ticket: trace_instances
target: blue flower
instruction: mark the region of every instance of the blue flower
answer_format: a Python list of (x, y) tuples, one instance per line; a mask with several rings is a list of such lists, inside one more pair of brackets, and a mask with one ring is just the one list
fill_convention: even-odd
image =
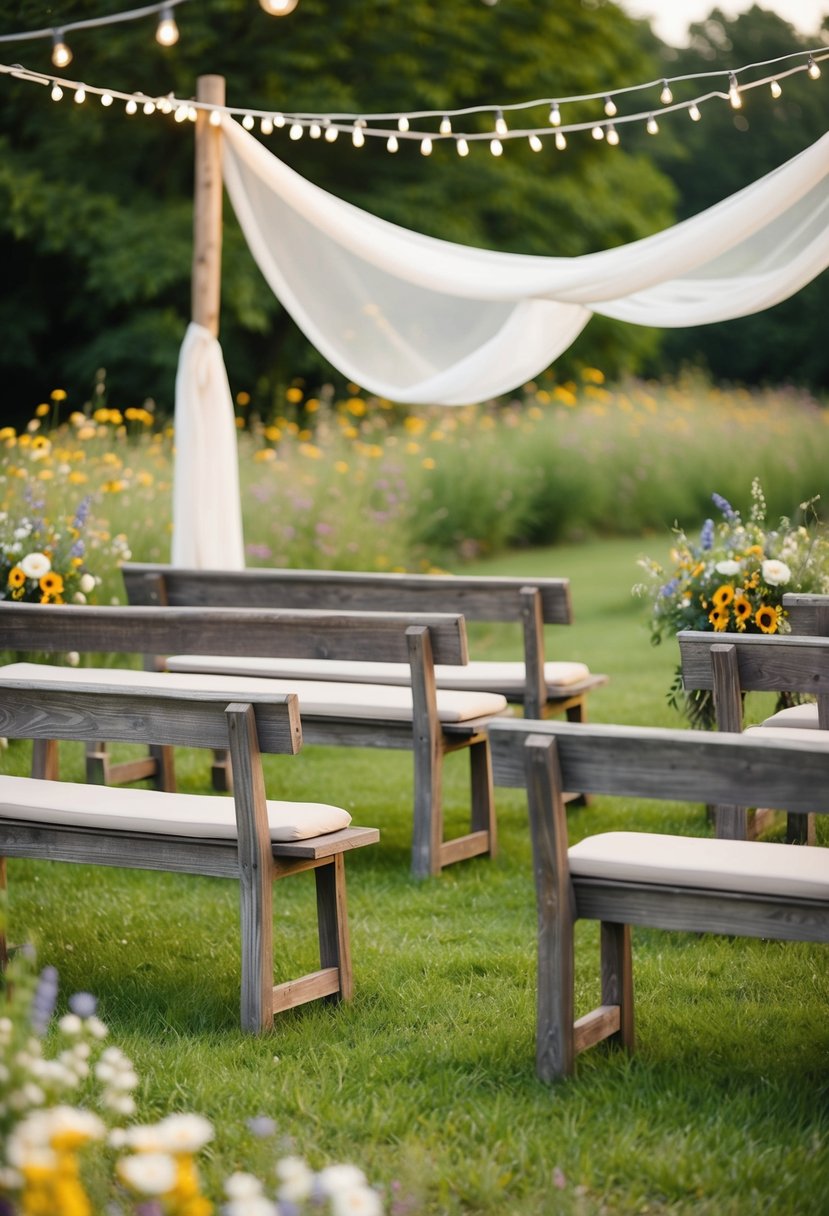
[(673, 596), (680, 584), (678, 578), (673, 578), (659, 589), (659, 595), (667, 598)]
[(721, 511), (728, 522), (735, 522), (738, 518), (738, 514), (724, 497), (716, 493), (712, 493), (712, 500), (717, 508)]
[(709, 550), (713, 547), (714, 533), (714, 525), (712, 519), (707, 519), (703, 525), (701, 531), (700, 540), (701, 548), (705, 551)]

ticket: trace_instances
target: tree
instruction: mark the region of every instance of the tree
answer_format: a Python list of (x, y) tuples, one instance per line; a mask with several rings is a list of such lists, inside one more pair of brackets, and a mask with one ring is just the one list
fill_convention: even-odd
[[(0, 361), (7, 392), (26, 410), (55, 385), (86, 395), (98, 368), (106, 367), (113, 404), (132, 404), (148, 395), (170, 407), (177, 354), (189, 313), (191, 239), (192, 127), (123, 113), (121, 102), (105, 111), (96, 100), (50, 102), (48, 92), (4, 76), (0, 131), (0, 253), (13, 291), (2, 293), (0, 316), (5, 336)], [(213, 0), (176, 9), (182, 39), (173, 50), (154, 45), (151, 26), (128, 23), (72, 33), (73, 74), (91, 84), (156, 95), (190, 96), (201, 73), (226, 76), (228, 103), (284, 111), (396, 111), (516, 102), (635, 83), (655, 74), (654, 45), (645, 28), (605, 1), (560, 0), (554, 7), (521, 0), (491, 8), (475, 0), (412, 0), (404, 6), (392, 0), (305, 0), (290, 18), (275, 22), (250, 0)], [(642, 152), (596, 146), (589, 137), (573, 138), (564, 154), (549, 144), (537, 155), (515, 140), (497, 162), (478, 144), (465, 162), (440, 144), (429, 161), (408, 144), (394, 157), (375, 139), (358, 152), (347, 141), (290, 141), (284, 131), (268, 142), (276, 153), (315, 182), (384, 218), (452, 240), (530, 253), (573, 255), (635, 239), (671, 222), (673, 193), (667, 179)], [(332, 374), (288, 321), (252, 262), (227, 207), (223, 268), (222, 341), (232, 385), (268, 401), (276, 384), (297, 372), (320, 378)], [(595, 321), (581, 343), (601, 348), (606, 370), (635, 365), (656, 342), (652, 333)], [(27, 3), (14, 16), (0, 13), (0, 31), (42, 27), (54, 20), (41, 3)], [(33, 68), (46, 68), (46, 42), (14, 46), (14, 57)], [(60, 15), (67, 22), (101, 15), (101, 0), (76, 0)]]

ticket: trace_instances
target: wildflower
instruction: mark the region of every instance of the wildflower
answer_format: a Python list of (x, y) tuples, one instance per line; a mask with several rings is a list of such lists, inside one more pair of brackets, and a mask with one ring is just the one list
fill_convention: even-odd
[(762, 562), (761, 569), (762, 578), (765, 583), (771, 586), (779, 586), (789, 582), (791, 578), (791, 571), (788, 565), (782, 561), (771, 559)]
[(726, 499), (717, 493), (712, 493), (712, 500), (717, 507), (722, 513), (728, 522), (734, 522), (739, 518), (738, 514)]
[(759, 630), (766, 634), (770, 634), (775, 633), (778, 629), (781, 613), (781, 609), (775, 605), (763, 605), (757, 611), (755, 615), (755, 622)]
[(50, 572), (42, 576), (39, 581), (39, 586), (44, 595), (53, 598), (62, 595), (64, 588), (64, 582), (62, 576), (54, 571)]
[(34, 412), (36, 417), (43, 417), (49, 414), (50, 410), (50, 406), (45, 403), (40, 403), (36, 408)]
[(80, 591), (85, 595), (89, 595), (94, 589), (96, 585), (96, 579), (90, 572), (85, 572), (80, 576), (79, 587)]
[(46, 555), (40, 552), (31, 552), (25, 556), (20, 563), (20, 567), (25, 577), (39, 580), (51, 570), (51, 561)]
[(303, 393), (301, 389), (297, 387), (290, 387), (286, 390), (285, 397), (288, 402), (292, 404), (297, 404), (301, 402), (303, 398)]
[(311, 1196), (315, 1176), (302, 1158), (294, 1156), (288, 1156), (277, 1162), (276, 1173), (281, 1185), (278, 1192), (278, 1196), (281, 1201), (298, 1204), (303, 1202)]
[(7, 584), (11, 589), (22, 587), (26, 580), (26, 576), (22, 568), (18, 564), (10, 570), (8, 577)]
[(708, 619), (714, 630), (718, 632), (724, 631), (728, 628), (729, 616), (727, 610), (719, 607), (714, 607), (708, 615)]
[(726, 559), (715, 564), (715, 571), (727, 577), (732, 577), (740, 572), (740, 563), (732, 559)]
[(51, 399), (55, 402), (60, 402), (66, 400), (67, 394), (65, 390), (61, 389), (53, 389), (50, 395)]
[(714, 525), (712, 519), (706, 519), (701, 531), (700, 540), (700, 546), (703, 551), (707, 551), (712, 548), (714, 536)]
[(712, 597), (712, 601), (716, 607), (723, 608), (727, 607), (733, 601), (735, 592), (733, 587), (729, 584), (725, 584), (716, 589)]
[(737, 627), (740, 632), (744, 631), (752, 615), (752, 606), (750, 601), (740, 592), (735, 595), (732, 605), (732, 609)]
[(177, 1166), (174, 1158), (167, 1153), (155, 1152), (147, 1152), (120, 1159), (117, 1165), (118, 1176), (133, 1190), (142, 1194), (165, 1195), (174, 1188), (177, 1176)]

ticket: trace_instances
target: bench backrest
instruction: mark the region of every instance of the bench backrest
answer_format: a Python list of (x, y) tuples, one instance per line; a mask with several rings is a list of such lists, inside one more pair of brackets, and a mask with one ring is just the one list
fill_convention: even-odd
[(495, 785), (518, 787), (526, 786), (525, 743), (530, 736), (555, 737), (564, 788), (589, 793), (696, 803), (758, 805), (808, 812), (829, 813), (829, 742), (816, 733), (815, 743), (798, 740), (765, 741), (754, 736), (626, 726), (505, 719), (496, 720), (489, 727)]
[(121, 568), (129, 603), (137, 605), (206, 606), (295, 609), (330, 608), (351, 611), (381, 611), (461, 613), (470, 621), (522, 621), (524, 614), (521, 592), (528, 588), (537, 590), (544, 624), (569, 624), (573, 622), (569, 580), (550, 578), (513, 578), (257, 568), (229, 571), (184, 569), (157, 564), (125, 563)]
[(433, 660), (443, 664), (465, 664), (469, 657), (464, 616), (444, 613), (320, 611), (240, 608), (97, 606), (18, 604), (4, 601), (0, 603), (0, 650), (25, 651), (166, 654), (180, 652), (257, 657), (282, 657), (369, 660), (409, 662), (407, 630), (428, 628)]
[(788, 593), (783, 596), (783, 604), (792, 632), (797, 635), (829, 636), (829, 595), (797, 593)]
[(73, 682), (71, 669), (65, 675), (30, 687), (25, 680), (0, 675), (0, 734), (12, 739), (95, 741), (104, 738), (117, 742), (163, 744), (189, 747), (223, 749), (229, 746), (228, 710), (252, 704), (259, 749), (264, 752), (294, 754), (300, 750), (302, 740), (298, 697), (294, 694), (239, 694), (204, 692), (148, 691), (126, 687), (117, 691)]

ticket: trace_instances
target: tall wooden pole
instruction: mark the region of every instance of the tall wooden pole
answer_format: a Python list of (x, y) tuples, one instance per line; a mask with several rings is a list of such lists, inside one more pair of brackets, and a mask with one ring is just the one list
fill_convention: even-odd
[[(210, 123), (210, 111), (199, 109), (196, 122), (195, 147), (194, 220), (194, 240), (192, 286), (192, 320), (210, 331), (214, 337), (218, 337), (221, 287), (222, 209), (221, 128)], [(197, 79), (197, 101), (223, 106), (225, 102), (225, 79), (216, 75), (205, 75)]]

